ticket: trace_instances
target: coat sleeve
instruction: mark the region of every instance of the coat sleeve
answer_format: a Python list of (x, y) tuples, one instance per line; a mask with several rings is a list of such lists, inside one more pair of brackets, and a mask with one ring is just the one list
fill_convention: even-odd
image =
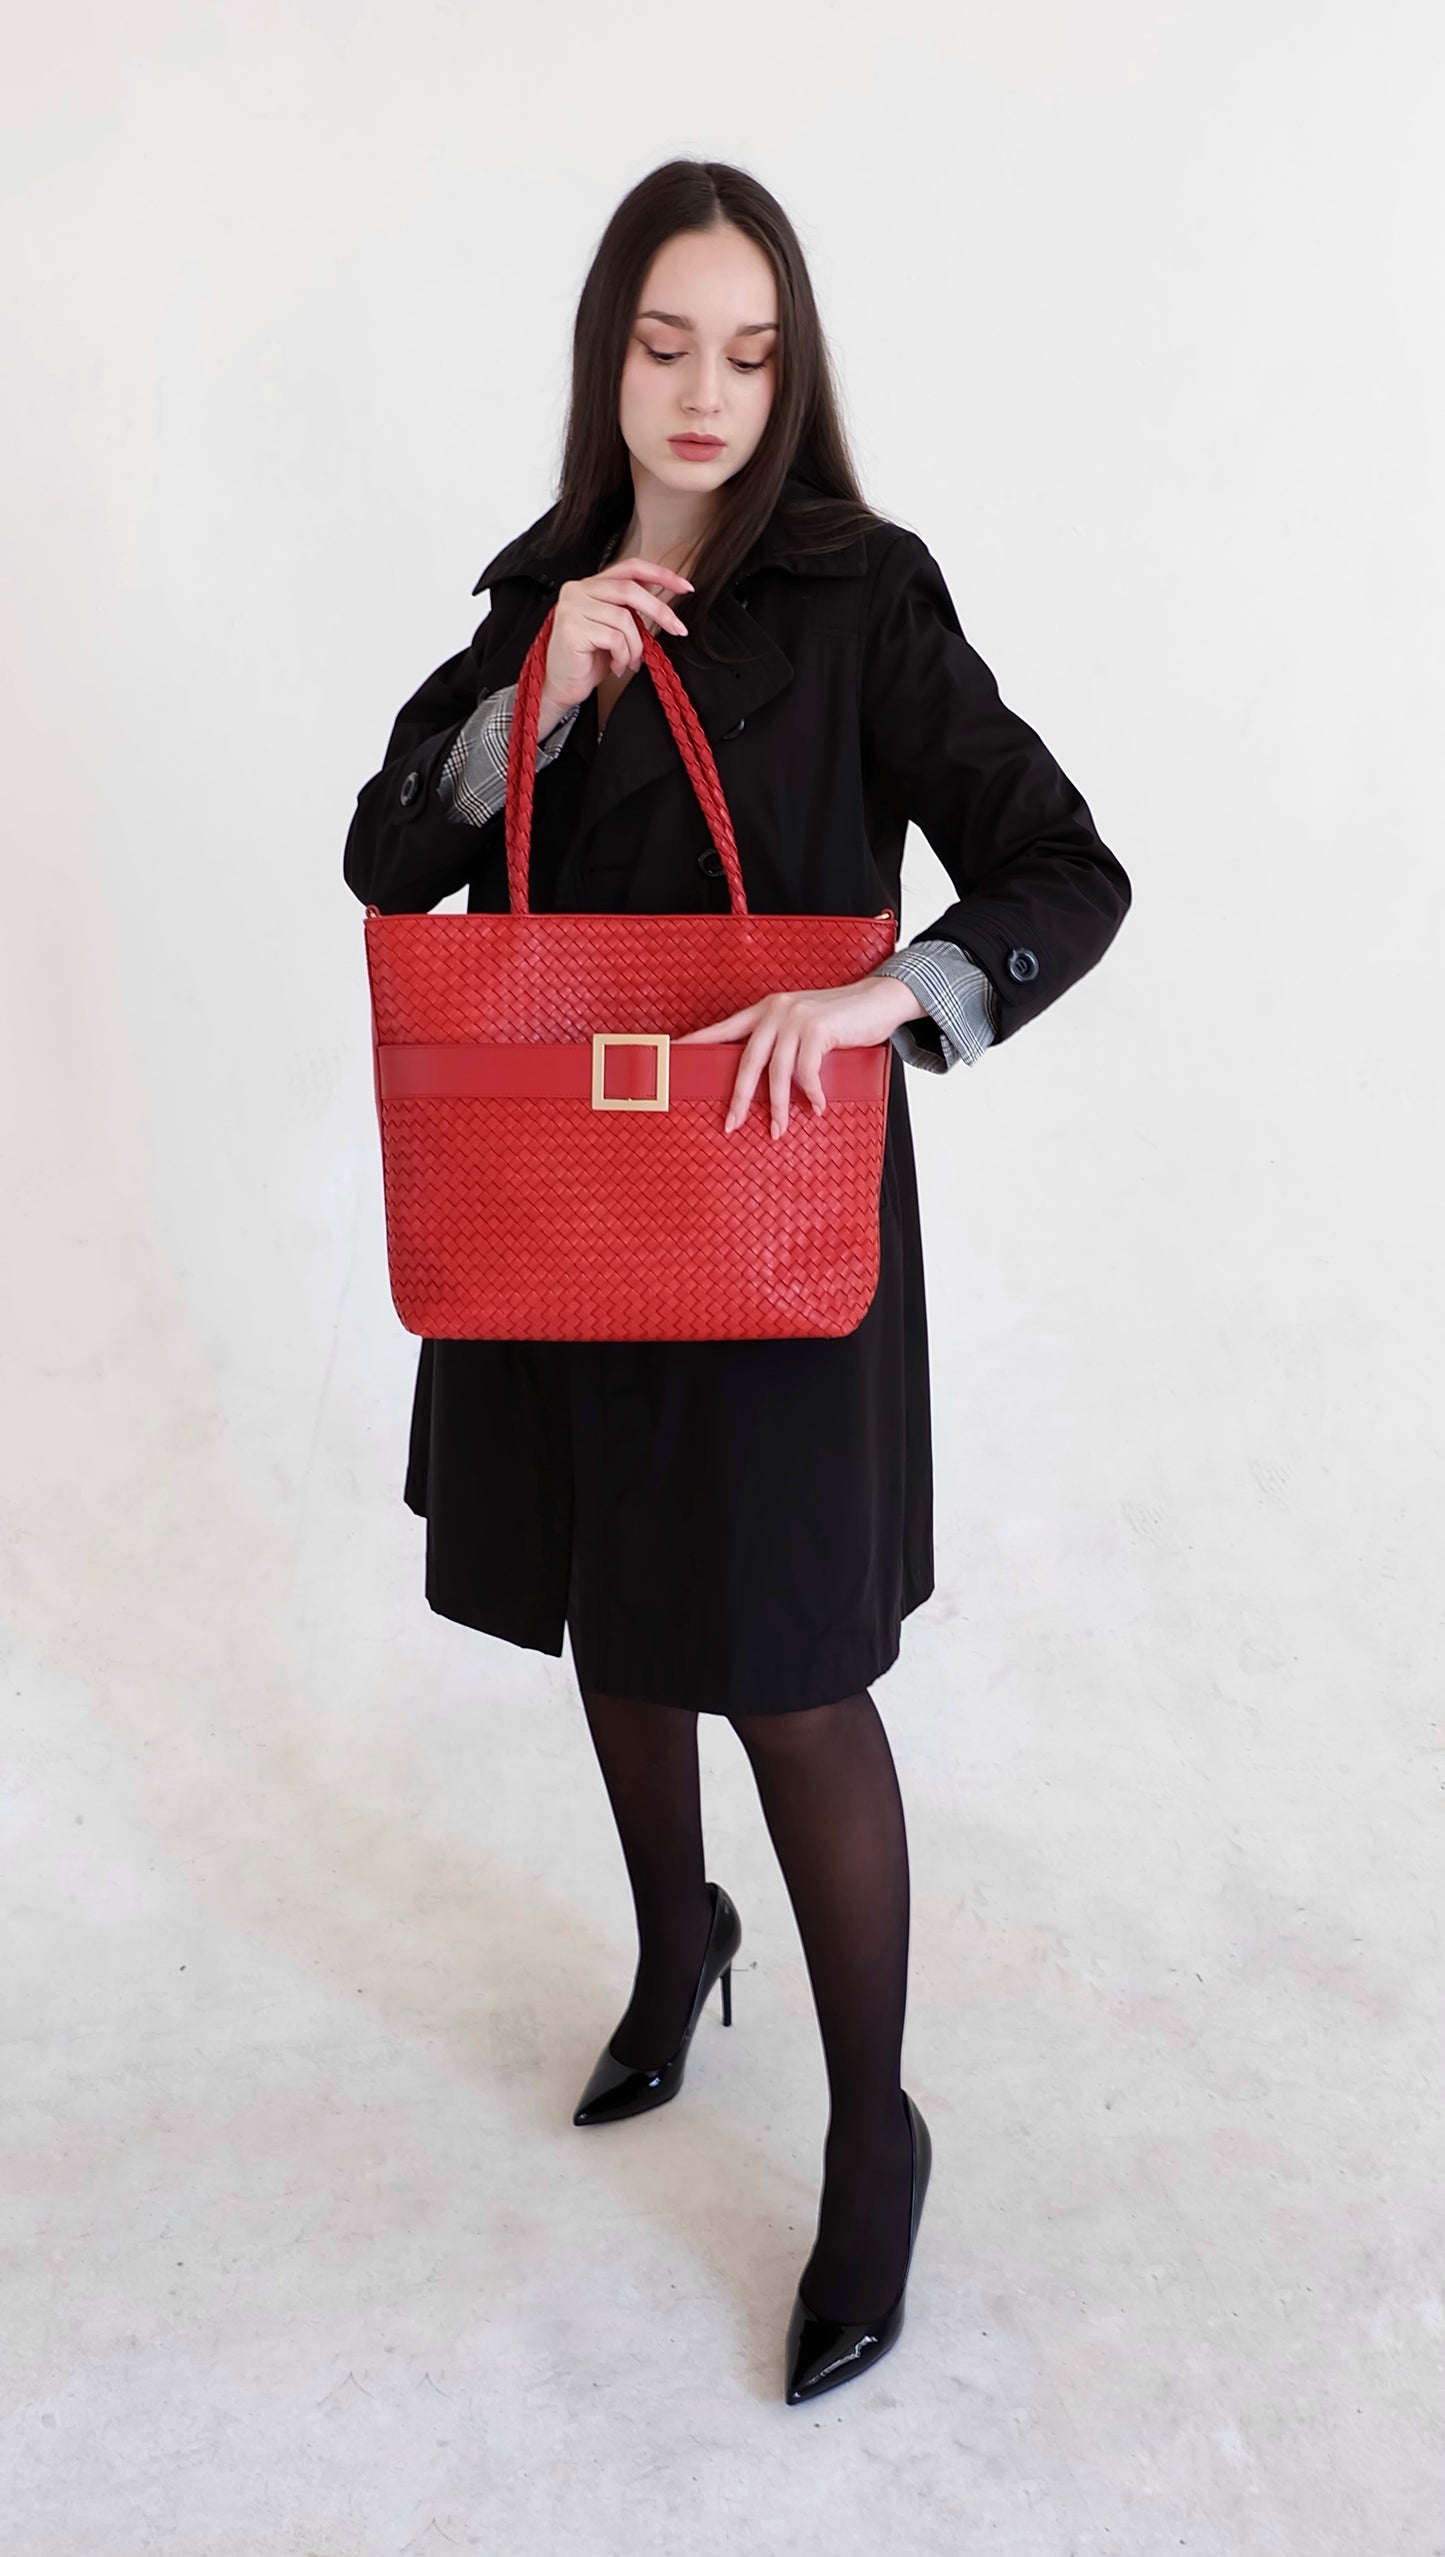
[(396, 715), (380, 769), (360, 789), (343, 851), (343, 876), (356, 897), (386, 913), (428, 910), (470, 883), (488, 836), (456, 824), (436, 784), (462, 726), (478, 706), (480, 629), (469, 646), (434, 670)]
[[(503, 584), (469, 645), (434, 670), (396, 715), (380, 769), (360, 789), (343, 852), (343, 878), (356, 896), (386, 913), (428, 911), (449, 896), (480, 881), (484, 905), (507, 906), (504, 805), (506, 756), (515, 681), (500, 685), (496, 677), (526, 635), (527, 599)], [(537, 772), (554, 763), (573, 723), (570, 712), (538, 745)]]
[(860, 715), (867, 784), (890, 804), (899, 819), (917, 823), (956, 887), (956, 899), (914, 939), (953, 942), (984, 970), (995, 993), (997, 1043), (1033, 1019), (1098, 963), (1124, 920), (1133, 894), (1123, 866), (1101, 840), (1087, 804), (1032, 727), (1002, 702), (994, 676), (965, 636), (939, 565), (920, 537), (902, 527), (877, 571), (865, 626), (860, 685)]

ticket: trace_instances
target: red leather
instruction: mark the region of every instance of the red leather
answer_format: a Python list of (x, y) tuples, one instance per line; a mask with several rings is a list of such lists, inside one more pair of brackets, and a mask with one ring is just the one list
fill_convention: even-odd
[[(820, 1115), (795, 1081), (784, 1135), (771, 1137), (766, 1067), (743, 1122), (723, 1133), (743, 1041), (681, 1045), (685, 1032), (718, 1022), (778, 989), (851, 983), (896, 947), (895, 915), (750, 915), (733, 830), (708, 741), (671, 661), (640, 621), (643, 656), (724, 866), (728, 914), (531, 913), (528, 876), (539, 700), (553, 615), (548, 613), (521, 669), (510, 743), (505, 815), (509, 911), (364, 916), (390, 1279), (398, 1317), (414, 1333), (437, 1338), (676, 1339), (834, 1335), (855, 1329), (875, 1294), (891, 1041), (829, 1052), (820, 1069), (827, 1106)], [(666, 1033), (666, 1107), (610, 1107), (657, 1097), (656, 1045), (607, 1045), (600, 1055), (602, 1107), (594, 1106), (594, 1033)]]
[[(531, 1096), (590, 1101), (594, 1059), (590, 1043), (444, 1043), (394, 1043), (379, 1049), (378, 1068), (382, 1100), (436, 1097)], [(719, 1118), (725, 1117), (743, 1053), (743, 1043), (719, 1042), (691, 1046), (670, 1044), (669, 1087), (671, 1101), (710, 1101), (719, 1105)], [(880, 1102), (885, 1090), (885, 1051), (874, 1046), (831, 1051), (819, 1070), (828, 1106)], [(606, 1097), (653, 1098), (657, 1088), (656, 1058), (651, 1047), (615, 1046), (605, 1050), (602, 1087)], [(769, 1109), (769, 1084), (765, 1069), (752, 1096), (752, 1107)], [(795, 1083), (788, 1111), (813, 1110), (810, 1098)]]

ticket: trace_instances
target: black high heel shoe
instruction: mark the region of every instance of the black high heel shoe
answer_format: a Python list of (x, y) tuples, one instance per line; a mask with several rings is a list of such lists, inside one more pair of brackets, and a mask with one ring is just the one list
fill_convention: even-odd
[(688, 2020), (679, 2047), (660, 2069), (648, 2072), (627, 2065), (615, 2057), (608, 2042), (597, 2062), (573, 2116), (574, 2125), (586, 2126), (636, 2115), (671, 2100), (682, 2085), (690, 2042), (711, 1988), (721, 1978), (724, 2026), (731, 2026), (731, 1966), (743, 1938), (737, 1907), (720, 1884), (711, 1883), (714, 1905), (712, 1924)]
[(820, 2318), (805, 2306), (800, 2283), (788, 2328), (785, 2402), (792, 2404), (808, 2401), (850, 2380), (880, 2360), (896, 2341), (903, 2325), (908, 2276), (931, 2167), (932, 2149), (928, 2127), (912, 2098), (903, 2091), (913, 2146), (909, 2246), (903, 2284), (887, 2315), (875, 2326)]

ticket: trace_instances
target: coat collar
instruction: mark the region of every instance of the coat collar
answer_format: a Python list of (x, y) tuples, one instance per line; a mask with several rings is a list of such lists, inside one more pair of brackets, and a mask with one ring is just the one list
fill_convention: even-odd
[[(737, 735), (746, 721), (793, 682), (792, 659), (741, 597), (738, 589), (756, 571), (772, 565), (802, 575), (834, 578), (867, 574), (867, 550), (861, 533), (827, 553), (804, 555), (788, 525), (786, 504), (781, 502), (714, 603), (708, 624), (728, 663), (696, 651), (693, 642), (662, 631), (658, 641), (674, 661), (711, 745)], [(679, 767), (678, 750), (651, 681), (633, 680), (617, 698), (601, 747), (594, 745), (577, 823), (579, 837), (589, 833), (637, 791)], [(589, 574), (618, 517), (603, 515), (563, 554), (546, 549), (546, 536), (555, 506), (495, 555), (478, 578), (474, 594), (510, 578), (528, 581), (550, 598), (566, 577)], [(806, 483), (789, 474), (783, 495), (808, 494)], [(720, 770), (726, 787), (726, 745)]]
[[(547, 547), (547, 533), (557, 511), (555, 504), (490, 559), (471, 590), (474, 596), (505, 578), (523, 578), (551, 590), (575, 575), (591, 573), (597, 554), (616, 525), (615, 510), (601, 512), (591, 527), (560, 553)], [(861, 534), (829, 551), (807, 554), (788, 518), (788, 499), (810, 494), (807, 483), (791, 472), (785, 480), (782, 499), (728, 581), (734, 588), (760, 568), (775, 565), (804, 575), (832, 577), (864, 574), (867, 566), (865, 542)]]

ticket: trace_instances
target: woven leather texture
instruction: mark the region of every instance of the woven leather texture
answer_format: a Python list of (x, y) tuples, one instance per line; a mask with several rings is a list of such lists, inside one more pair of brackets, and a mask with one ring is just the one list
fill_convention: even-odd
[(795, 1084), (785, 1134), (772, 1138), (766, 1074), (742, 1125), (725, 1135), (726, 1101), (675, 1101), (664, 1111), (594, 1110), (589, 1098), (381, 1096), (379, 1053), (390, 1043), (590, 1040), (596, 1031), (664, 1031), (677, 1038), (779, 989), (845, 984), (867, 973), (896, 947), (895, 916), (751, 915), (711, 750), (669, 662), (644, 628), (643, 648), (729, 876), (727, 915), (532, 913), (525, 902), (531, 802), (525, 728), (535, 729), (550, 614), (519, 679), (508, 787), (510, 912), (383, 915), (369, 906), (365, 917), (390, 1284), (397, 1315), (411, 1333), (437, 1338), (674, 1340), (836, 1335), (856, 1328), (877, 1291), (879, 1203), (892, 1049), (885, 1042), (878, 1099), (830, 1104), (820, 1119)]
[(818, 1120), (805, 1100), (777, 1141), (761, 1106), (726, 1138), (719, 1105), (683, 1102), (662, 1113), (596, 1113), (586, 1104), (513, 1098), (392, 1101), (384, 1107), (382, 1135), (389, 1266), (394, 1304), (406, 1329), (433, 1337), (670, 1340), (846, 1333), (867, 1313), (878, 1278), (882, 1114), (874, 1107), (831, 1108)]
[(595, 1031), (667, 1031), (674, 1037), (725, 1017), (779, 988), (835, 985), (869, 971), (896, 946), (895, 918), (805, 915), (677, 915), (552, 912), (528, 914), (456, 913), (367, 915), (366, 934), (377, 1037), (381, 1042), (590, 1039)]

